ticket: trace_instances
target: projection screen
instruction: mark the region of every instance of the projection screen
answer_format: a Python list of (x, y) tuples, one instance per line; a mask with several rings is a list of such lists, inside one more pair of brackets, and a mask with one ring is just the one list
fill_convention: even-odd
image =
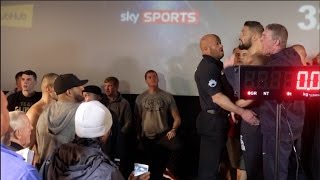
[(309, 58), (314, 57), (319, 51), (319, 1), (174, 1), (55, 1), (1, 1), (1, 90), (10, 90), (14, 88), (15, 84), (14, 76), (19, 70), (33, 69), (39, 76), (37, 88), (39, 92), (41, 76), (52, 71), (59, 74), (66, 73), (74, 73), (81, 79), (89, 79), (89, 84), (101, 86), (105, 78), (109, 76), (116, 76), (120, 81), (120, 92), (128, 94), (138, 94), (144, 91), (147, 87), (144, 80), (144, 73), (151, 68), (157, 71), (159, 75), (161, 88), (175, 95), (197, 96), (198, 94), (194, 80), (194, 72), (202, 57), (199, 47), (199, 40), (204, 34), (211, 33), (219, 35), (224, 46), (225, 55), (223, 60), (231, 55), (233, 48), (237, 47), (239, 35), (244, 22), (248, 20), (256, 20), (265, 26), (271, 23), (281, 23), (288, 29), (289, 35), (288, 46), (295, 44), (301, 44), (305, 46)]

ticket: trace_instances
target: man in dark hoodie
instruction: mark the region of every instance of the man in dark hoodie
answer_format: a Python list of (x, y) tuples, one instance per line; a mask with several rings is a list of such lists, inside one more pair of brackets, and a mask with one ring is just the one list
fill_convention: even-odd
[(75, 125), (74, 121), (76, 109), (78, 108), (80, 102), (84, 101), (83, 100), (82, 92), (84, 89), (83, 85), (89, 81), (87, 80), (79, 80), (75, 75), (71, 74), (64, 74), (57, 77), (54, 83), (54, 89), (58, 97), (58, 101), (49, 105), (41, 114), (38, 121), (36, 131), (36, 137), (38, 145), (37, 150), (39, 154), (39, 165), (57, 148), (62, 144), (69, 143), (74, 139), (75, 135)]
[[(75, 130), (77, 137), (72, 143), (63, 144), (46, 160), (41, 168), (40, 173), (43, 179), (88, 179), (118, 180), (122, 180), (124, 179), (117, 167), (102, 150), (100, 146), (107, 142), (112, 124), (112, 116), (109, 110), (102, 104), (98, 101), (94, 100), (87, 102), (83, 102), (78, 108), (75, 115)], [(144, 173), (143, 175), (137, 176), (130, 176), (129, 180), (146, 180), (150, 178), (150, 173)]]

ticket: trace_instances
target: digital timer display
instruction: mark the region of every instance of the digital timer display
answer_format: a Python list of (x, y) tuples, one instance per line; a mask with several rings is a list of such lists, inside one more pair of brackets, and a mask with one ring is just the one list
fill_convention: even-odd
[(320, 66), (254, 66), (238, 66), (236, 70), (239, 86), (237, 94), (243, 99), (261, 99), (259, 98), (268, 99), (320, 99)]

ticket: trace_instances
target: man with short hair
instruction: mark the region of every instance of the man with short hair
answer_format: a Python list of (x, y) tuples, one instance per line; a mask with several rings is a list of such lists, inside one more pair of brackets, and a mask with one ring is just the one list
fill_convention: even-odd
[[(262, 156), (261, 158), (262, 150), (262, 142), (261, 125), (252, 125), (245, 121), (242, 121), (240, 127), (240, 133), (241, 151), (242, 149), (247, 179), (250, 180), (261, 179), (262, 173)], [(259, 59), (263, 59), (262, 54), (263, 47), (261, 42), (261, 38), (264, 28), (260, 22), (254, 21), (246, 21), (241, 31), (239, 39), (239, 49), (248, 50), (248, 56), (244, 59), (243, 64), (246, 65), (259, 64)], [(256, 113), (259, 118), (260, 111), (259, 107), (261, 102), (257, 100), (256, 101), (248, 100), (239, 100), (235, 103), (241, 107), (245, 107), (250, 109)], [(260, 63), (261, 66), (266, 63)]]
[(132, 113), (130, 105), (128, 101), (124, 98), (122, 96), (118, 89), (119, 89), (119, 80), (115, 77), (111, 76), (106, 78), (104, 82), (104, 93), (101, 102), (110, 110), (113, 116), (113, 120), (112, 133), (110, 140), (105, 148), (105, 152), (114, 160), (119, 157), (120, 161), (120, 170), (126, 179), (128, 177), (133, 167), (133, 163), (131, 161), (133, 151), (127, 150), (132, 148), (133, 137), (132, 117)]
[(75, 126), (74, 121), (76, 109), (83, 100), (82, 92), (84, 89), (83, 85), (89, 81), (87, 80), (79, 80), (78, 77), (73, 74), (62, 74), (57, 77), (54, 82), (54, 90), (58, 96), (58, 100), (50, 104), (41, 114), (38, 120), (36, 131), (36, 137), (38, 145), (37, 150), (39, 154), (40, 158), (40, 164), (57, 148), (62, 144), (69, 143), (74, 139), (75, 135)]
[(36, 128), (39, 117), (43, 110), (47, 108), (49, 104), (56, 101), (57, 100), (57, 96), (54, 90), (53, 84), (58, 75), (54, 73), (48, 73), (43, 76), (41, 83), (41, 87), (42, 95), (41, 99), (30, 107), (26, 114), (29, 118), (33, 128), (31, 135), (30, 148), (32, 148), (36, 143)]
[(27, 112), (31, 106), (39, 100), (40, 100), (41, 96), (41, 92), (37, 92), (34, 90), (35, 86), (37, 83), (37, 76), (35, 72), (31, 70), (27, 70), (22, 73), (21, 81), (22, 91), (17, 92), (8, 96), (8, 110), (11, 111), (18, 110), (22, 111)]
[[(181, 124), (181, 120), (177, 106), (175, 101), (172, 95), (158, 87), (159, 80), (157, 73), (153, 70), (148, 70), (145, 74), (145, 81), (148, 87), (148, 89), (141, 94), (137, 96), (135, 103), (135, 115), (137, 123), (138, 134), (138, 138), (143, 144), (145, 151), (145, 157), (147, 162), (150, 166), (151, 175), (151, 179), (162, 179), (163, 173), (164, 173), (169, 156), (169, 150), (162, 146), (160, 144), (161, 139), (165, 139), (169, 142), (173, 140), (176, 136), (176, 133)], [(168, 114), (172, 115), (173, 121), (172, 126), (169, 126), (169, 119)]]
[[(299, 156), (300, 150), (300, 141), (303, 128), (305, 112), (305, 106), (304, 101), (298, 100), (287, 102), (281, 102), (281, 115), (280, 120), (281, 126), (280, 133), (279, 156), (279, 173), (277, 178), (280, 180), (287, 180), (288, 177), (289, 157), (292, 153), (294, 148), (297, 151), (295, 155)], [(286, 48), (288, 36), (287, 28), (280, 24), (268, 24), (265, 29), (262, 35), (261, 41), (263, 45), (263, 51), (264, 55), (268, 55), (270, 59), (267, 64), (271, 66), (302, 66), (301, 60), (299, 55), (292, 47)], [(278, 100), (264, 100), (261, 105), (260, 109), (261, 129), (263, 136), (263, 171), (265, 180), (271, 180), (276, 176), (274, 167), (275, 163), (276, 132), (277, 106)]]
[[(26, 163), (21, 156), (9, 149), (4, 145), (1, 142), (1, 179), (4, 180), (26, 180), (31, 179), (33, 180), (40, 179), (37, 171), (34, 167), (29, 164)], [(8, 104), (7, 99), (3, 92), (1, 91), (1, 136), (2, 138), (4, 134), (6, 134), (9, 128), (9, 115), (7, 107)]]
[(10, 121), (10, 125), (12, 129), (12, 131), (10, 134), (10, 144), (9, 148), (13, 150), (14, 151), (18, 151), (25, 148), (29, 146), (30, 142), (30, 138), (31, 132), (33, 128), (28, 117), (27, 116), (25, 112), (21, 111), (11, 111), (13, 112), (9, 112)]
[(239, 39), (239, 49), (241, 50), (243, 49), (248, 50), (249, 56), (254, 54), (257, 53), (262, 53), (262, 45), (260, 40), (264, 29), (260, 22), (254, 21), (246, 21), (241, 31)]

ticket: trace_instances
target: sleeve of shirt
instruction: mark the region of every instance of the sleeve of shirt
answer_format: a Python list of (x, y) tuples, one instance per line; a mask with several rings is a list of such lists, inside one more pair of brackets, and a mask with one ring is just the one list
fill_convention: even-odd
[(208, 93), (208, 95), (212, 96), (219, 92), (221, 92), (222, 87), (221, 76), (221, 72), (216, 66), (212, 64), (213, 65), (202, 66), (202, 68), (199, 72), (200, 79), (199, 77), (201, 87)]
[(8, 111), (14, 111), (15, 110), (14, 103), (14, 99), (16, 98), (15, 95), (16, 93), (12, 94), (11, 95), (7, 97), (8, 104), (7, 109), (8, 107)]
[(130, 105), (128, 101), (125, 101), (124, 114), (124, 125), (121, 131), (124, 133), (127, 133), (129, 129), (132, 125), (132, 113)]
[(39, 180), (41, 179), (39, 175), (37, 170), (35, 168), (31, 168), (31, 166), (26, 173), (21, 177), (21, 180)]
[(169, 106), (170, 111), (178, 109), (177, 108), (177, 106), (174, 98), (173, 95), (169, 94), (170, 101)]

